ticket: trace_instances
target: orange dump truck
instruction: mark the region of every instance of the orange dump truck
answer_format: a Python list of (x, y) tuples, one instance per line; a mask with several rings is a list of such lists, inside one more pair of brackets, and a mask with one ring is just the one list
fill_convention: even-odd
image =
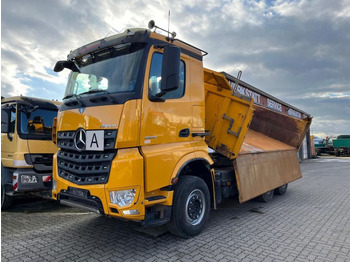
[(204, 229), (211, 207), (215, 208), (223, 199), (238, 196), (240, 203), (260, 196), (264, 201), (270, 200), (274, 192), (284, 195), (288, 183), (301, 177), (297, 151), (311, 123), (311, 117), (305, 113), (226, 74), (203, 68), (203, 51), (174, 37), (167, 37), (146, 29), (128, 29), (123, 33), (99, 40), (72, 51), (65, 60), (57, 62), (54, 69), (57, 73), (65, 68), (71, 70), (63, 102), (54, 125), (58, 150), (54, 157), (52, 197), (66, 205), (75, 206), (113, 217), (139, 221), (146, 227), (167, 224), (170, 232), (183, 237), (196, 236)]

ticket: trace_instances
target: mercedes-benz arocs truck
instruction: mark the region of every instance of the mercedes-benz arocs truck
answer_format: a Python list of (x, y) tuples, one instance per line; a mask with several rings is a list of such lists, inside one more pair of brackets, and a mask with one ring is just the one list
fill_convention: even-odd
[(297, 151), (311, 123), (311, 116), (229, 75), (203, 68), (204, 51), (171, 36), (165, 36), (146, 29), (128, 29), (123, 33), (101, 39), (70, 52), (67, 59), (56, 63), (54, 70), (58, 72), (66, 68), (71, 71), (69, 77), (62, 106), (57, 117), (57, 140), (58, 152), (54, 155), (53, 178), (53, 198), (66, 205), (77, 206), (109, 216), (142, 222), (143, 226), (152, 226), (167, 224), (170, 232), (183, 237), (195, 236), (203, 230), (211, 207), (215, 207), (224, 199), (236, 195), (241, 203), (257, 197), (269, 202), (274, 193), (284, 194), (288, 183), (301, 177)]
[(52, 164), (53, 154), (57, 151), (57, 147), (52, 141), (52, 131), (53, 119), (57, 116), (57, 112), (59, 108), (60, 102), (24, 96), (1, 98), (1, 209), (9, 208), (12, 204), (14, 197), (25, 194), (37, 194), (51, 196), (51, 191)]

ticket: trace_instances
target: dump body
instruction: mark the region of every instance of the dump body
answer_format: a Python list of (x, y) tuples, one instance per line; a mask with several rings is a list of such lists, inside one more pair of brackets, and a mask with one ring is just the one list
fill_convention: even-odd
[(264, 92), (245, 83), (225, 73), (218, 73), (205, 68), (204, 76), (206, 95), (206, 128), (211, 134), (205, 139), (210, 148), (233, 160), (240, 202), (244, 202), (271, 190), (293, 181), (301, 177), (297, 151), (300, 146), (311, 123), (311, 117), (305, 113)]
[(333, 146), (337, 148), (342, 147), (350, 147), (350, 135), (340, 135), (342, 136), (338, 136), (337, 139), (333, 139)]

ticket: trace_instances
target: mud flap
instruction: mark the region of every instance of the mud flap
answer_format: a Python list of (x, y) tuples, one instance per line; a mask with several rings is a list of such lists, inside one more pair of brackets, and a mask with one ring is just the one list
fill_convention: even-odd
[(239, 202), (242, 203), (254, 198), (270, 190), (274, 189), (298, 179), (302, 176), (297, 155), (297, 150), (295, 149), (282, 151), (264, 152), (249, 154), (240, 154), (234, 161), (234, 165), (239, 195)]

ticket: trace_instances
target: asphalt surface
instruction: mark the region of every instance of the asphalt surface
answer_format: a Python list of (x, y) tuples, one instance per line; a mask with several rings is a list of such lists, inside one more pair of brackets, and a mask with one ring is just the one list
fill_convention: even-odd
[(283, 196), (275, 196), (271, 203), (262, 203), (251, 201), (240, 205), (235, 201), (226, 201), (216, 210), (211, 210), (209, 221), (203, 233), (196, 237), (189, 239), (175, 237), (162, 228), (145, 231), (137, 223), (118, 220), (83, 211), (79, 209), (60, 206), (56, 202), (34, 198), (18, 200), (12, 209), (1, 213), (1, 261), (8, 261), (340, 261), (350, 261), (350, 157), (324, 157), (320, 159), (306, 160), (301, 163), (303, 178), (290, 184), (287, 193)]

